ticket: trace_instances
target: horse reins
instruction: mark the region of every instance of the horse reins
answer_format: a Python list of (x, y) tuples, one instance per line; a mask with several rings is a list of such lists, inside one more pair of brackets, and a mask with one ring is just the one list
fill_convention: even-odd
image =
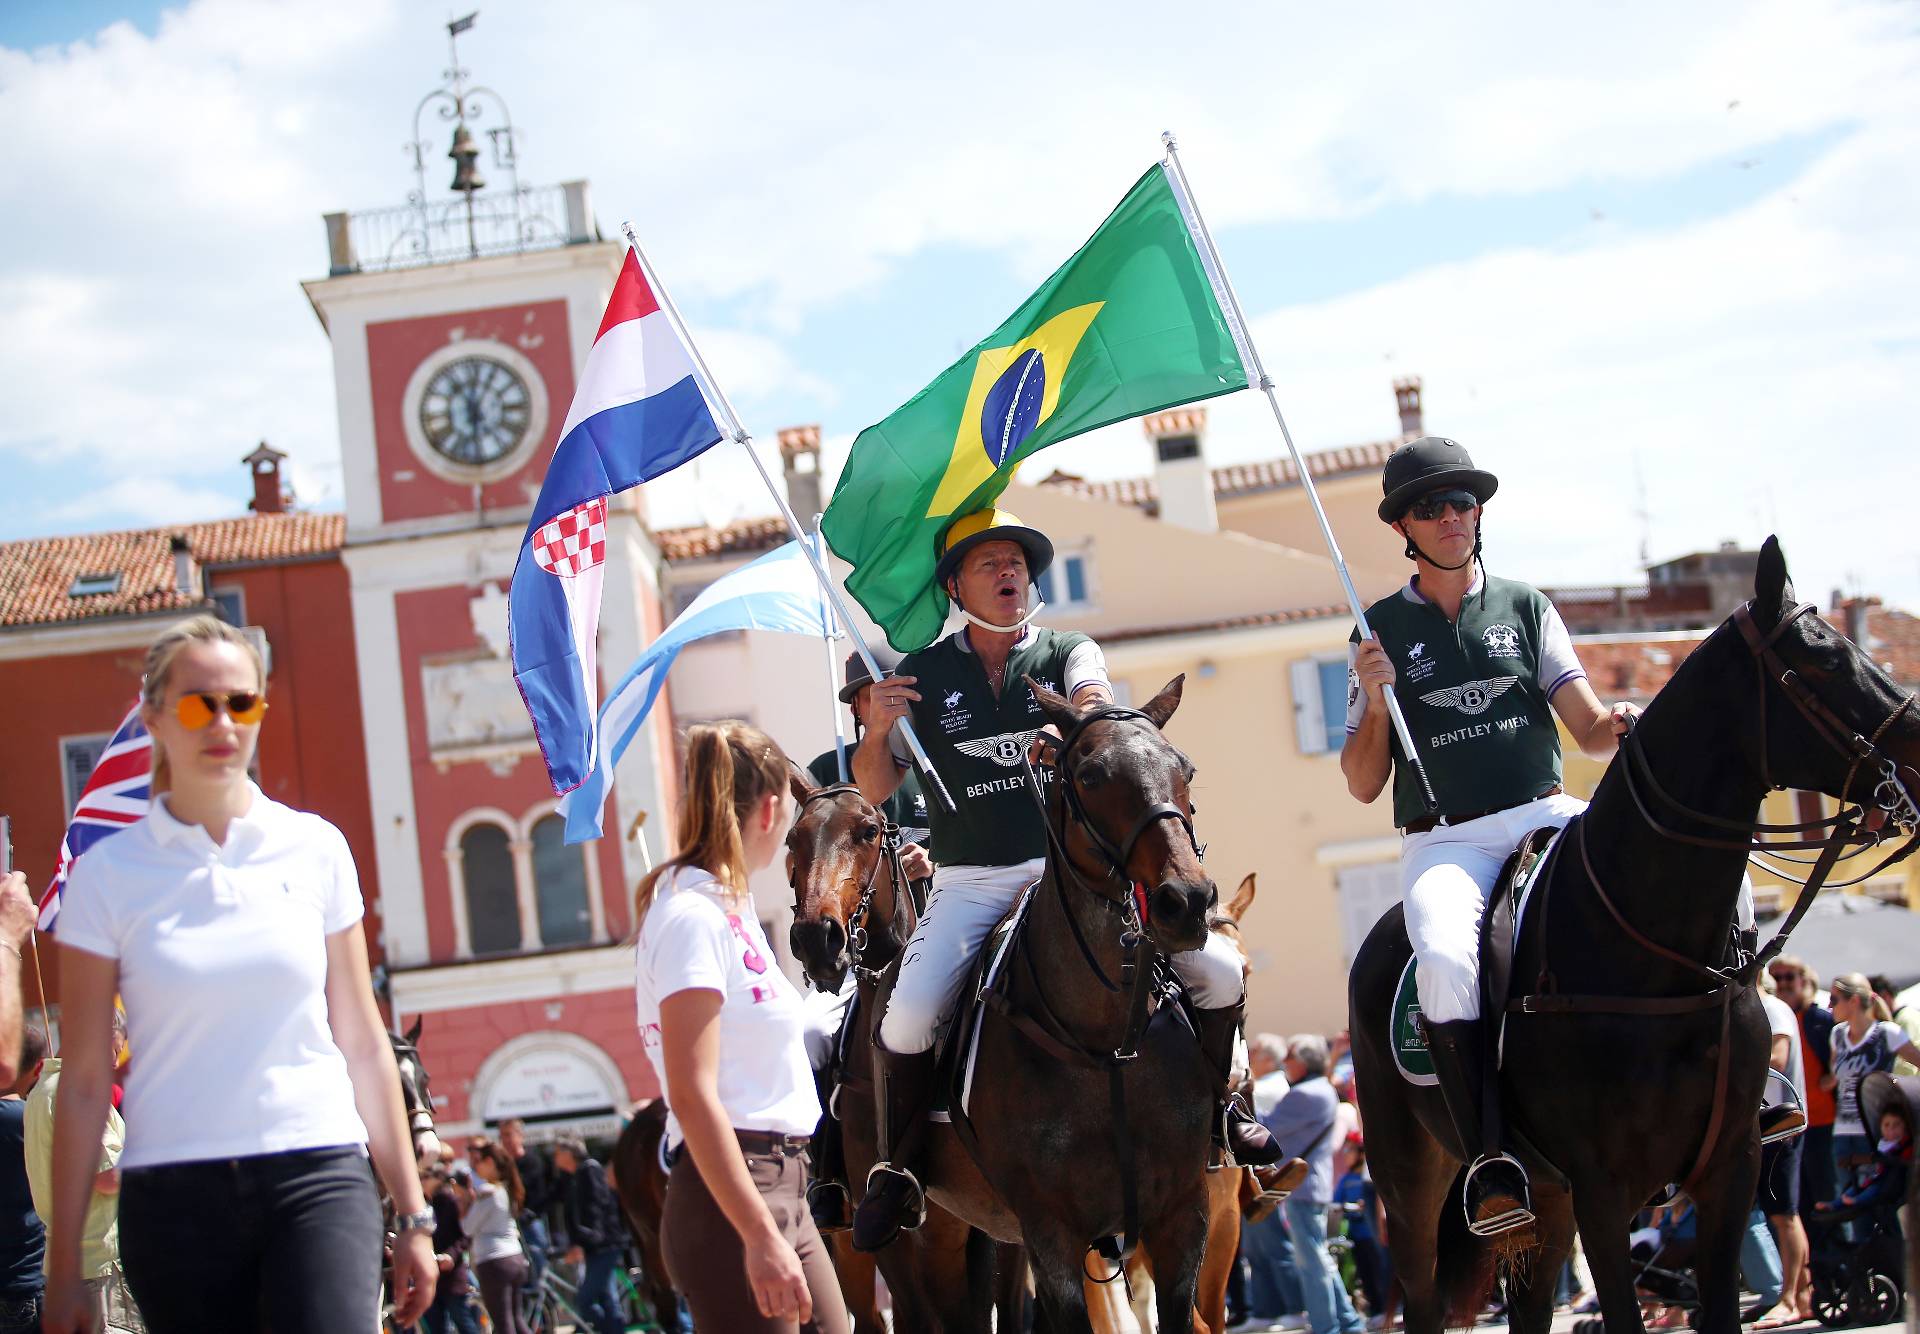
[[(1849, 727), (1779, 654), (1775, 645), (1800, 617), (1816, 610), (1810, 602), (1785, 611), (1771, 631), (1763, 634), (1753, 619), (1751, 601), (1736, 608), (1731, 617), (1755, 663), (1760, 725), (1760, 769), (1767, 790), (1777, 790), (1769, 765), (1768, 684), (1777, 685), (1824, 743), (1850, 760), (1832, 818), (1789, 824), (1738, 821), (1692, 809), (1661, 786), (1636, 731), (1630, 730), (1621, 741), (1623, 781), (1643, 822), (1659, 837), (1693, 846), (1766, 855), (1781, 850), (1819, 850), (1787, 918), (1762, 950), (1729, 969), (1715, 968), (1658, 943), (1630, 923), (1606, 890), (1591, 861), (1584, 817), (1575, 816), (1572, 833), (1586, 878), (1612, 920), (1633, 944), (1714, 984), (1708, 992), (1682, 997), (1623, 997), (1577, 996), (1557, 993), (1547, 958), (1546, 910), (1553, 880), (1542, 867), (1540, 994), (1518, 998), (1507, 1006), (1512, 1013), (1610, 1013), (1665, 1017), (1719, 1007), (1721, 1015), (1713, 1105), (1705, 1137), (1683, 1187), (1688, 1189), (1705, 1171), (1725, 1123), (1732, 1001), (1783, 949), (1843, 854), (1851, 856), (1882, 843), (1886, 823), (1911, 836), (1874, 868), (1846, 884), (1857, 884), (1911, 855), (1920, 844), (1920, 812), (1896, 762), (1879, 748), (1883, 738), (1916, 704), (1909, 691), (1868, 737)], [(1741, 834), (1738, 840), (1686, 833), (1657, 819), (1639, 787), (1643, 782), (1656, 800), (1685, 819)], [(1853, 784), (1863, 765), (1876, 762), (1880, 774), (1870, 810), (1864, 802), (1848, 806)], [(1764, 835), (1804, 835), (1769, 842)]]

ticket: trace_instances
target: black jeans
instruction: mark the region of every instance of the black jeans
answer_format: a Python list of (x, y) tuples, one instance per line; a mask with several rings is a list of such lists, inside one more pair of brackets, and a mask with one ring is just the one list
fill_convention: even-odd
[(351, 1146), (131, 1169), (123, 1174), (119, 1211), (121, 1264), (151, 1334), (252, 1334), (270, 1327), (277, 1334), (336, 1334), (378, 1328), (383, 1235), (382, 1216), (369, 1160), (361, 1148)]

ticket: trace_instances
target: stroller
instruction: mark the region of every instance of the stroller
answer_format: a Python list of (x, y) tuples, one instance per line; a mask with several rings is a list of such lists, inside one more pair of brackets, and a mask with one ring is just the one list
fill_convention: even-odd
[[(1810, 1255), (1814, 1312), (1824, 1326), (1877, 1325), (1900, 1321), (1904, 1303), (1905, 1248), (1895, 1205), (1877, 1205), (1864, 1208), (1839, 1210), (1811, 1216)], [(1852, 1238), (1841, 1224), (1852, 1223)]]

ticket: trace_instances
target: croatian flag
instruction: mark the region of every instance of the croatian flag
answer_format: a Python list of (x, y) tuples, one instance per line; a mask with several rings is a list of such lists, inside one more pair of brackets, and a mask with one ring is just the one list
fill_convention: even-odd
[(609, 497), (677, 468), (723, 438), (695, 378), (691, 357), (644, 278), (634, 252), (629, 249), (585, 367), (516, 561), (509, 597), (510, 652), (514, 677), (528, 709), (555, 794), (570, 792), (587, 777), (598, 754), (596, 640), (606, 548)]
[(80, 794), (61, 845), (55, 876), (39, 907), (38, 929), (53, 932), (59, 912), (61, 899), (73, 863), (92, 846), (142, 818), (149, 809), (152, 758), (151, 739), (140, 719), (140, 706), (136, 703), (108, 742)]

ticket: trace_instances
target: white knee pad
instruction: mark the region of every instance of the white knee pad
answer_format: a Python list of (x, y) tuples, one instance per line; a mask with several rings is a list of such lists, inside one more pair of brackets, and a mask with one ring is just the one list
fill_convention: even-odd
[(1244, 995), (1243, 960), (1238, 948), (1227, 938), (1210, 932), (1204, 948), (1171, 954), (1169, 958), (1176, 972), (1187, 987), (1196, 1005), (1203, 1009), (1219, 1009), (1238, 1004)]

